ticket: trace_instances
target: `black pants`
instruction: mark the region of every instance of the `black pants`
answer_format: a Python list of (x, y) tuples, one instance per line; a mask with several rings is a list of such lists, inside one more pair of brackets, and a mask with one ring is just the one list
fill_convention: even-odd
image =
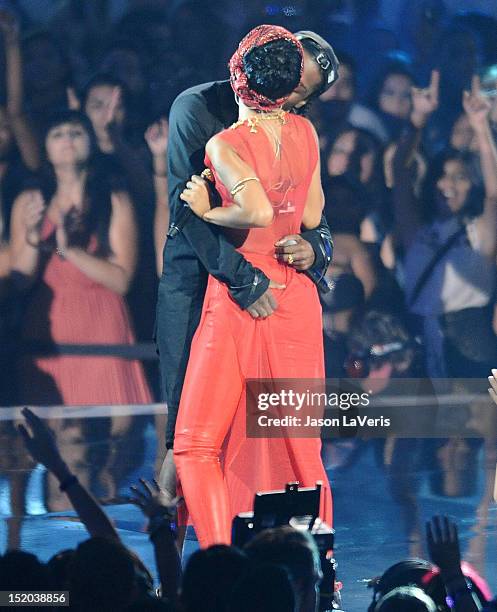
[[(163, 397), (168, 406), (168, 416), (166, 428), (166, 448), (173, 448), (175, 425), (193, 337), (199, 324), (207, 281), (207, 273), (197, 260), (184, 259), (178, 267), (178, 260), (168, 261), (165, 257), (164, 268), (168, 273), (162, 275), (159, 283), (155, 330), (155, 340), (160, 359), (160, 371)], [(168, 244), (170, 252), (175, 250)]]

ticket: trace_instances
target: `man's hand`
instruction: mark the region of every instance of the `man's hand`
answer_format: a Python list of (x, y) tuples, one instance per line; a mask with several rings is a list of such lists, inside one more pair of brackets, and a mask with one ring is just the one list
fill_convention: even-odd
[(130, 487), (136, 497), (130, 499), (130, 502), (140, 507), (144, 514), (150, 519), (157, 516), (166, 516), (172, 519), (175, 517), (177, 505), (183, 500), (179, 497), (172, 498), (168, 492), (160, 488), (160, 487), (154, 478), (151, 484), (142, 478), (139, 479), (142, 486), (142, 490), (135, 486)]
[(461, 573), (461, 560), (457, 526), (446, 517), (435, 516), (432, 520), (426, 524), (427, 543), (429, 555), (432, 562), (438, 566), (443, 577), (451, 577), (456, 576)]
[(464, 91), (463, 96), (463, 106), (471, 126), (476, 133), (481, 132), (488, 128), (488, 119), (491, 108), (491, 101), (481, 93), (480, 80), (478, 76), (474, 76), (472, 80), (472, 85), (471, 92)]
[(164, 118), (149, 126), (144, 135), (145, 140), (154, 158), (159, 157), (165, 158), (167, 154), (169, 129), (167, 120)]
[(18, 429), (22, 436), (27, 449), (30, 454), (35, 461), (45, 466), (48, 470), (56, 475), (63, 467), (64, 463), (58, 450), (54, 436), (52, 432), (42, 419), (41, 419), (26, 407), (21, 411), (32, 433), (30, 434), (26, 426), (22, 424), (18, 425)]
[(429, 116), (438, 108), (439, 100), (439, 91), (440, 73), (436, 70), (432, 70), (430, 85), (426, 88), (411, 87), (412, 101), (411, 121), (415, 127), (421, 129), (425, 124)]
[(491, 386), (488, 390), (490, 396), (495, 404), (497, 404), (497, 369), (492, 369), (492, 375), (488, 377), (489, 382)]
[(284, 237), (275, 243), (275, 258), (282, 262), (292, 266), (297, 270), (302, 271), (308, 270), (314, 264), (315, 258), (315, 253), (310, 243), (298, 235), (289, 235)]
[(106, 108), (105, 123), (106, 127), (108, 128), (115, 123), (116, 115), (116, 111), (119, 104), (122, 100), (121, 92), (119, 87), (115, 86), (112, 90), (111, 96), (108, 104)]
[(253, 318), (265, 318), (270, 316), (277, 308), (277, 303), (271, 290), (272, 289), (284, 289), (285, 285), (279, 284), (271, 280), (269, 287), (264, 294), (263, 294), (253, 303), (246, 309)]

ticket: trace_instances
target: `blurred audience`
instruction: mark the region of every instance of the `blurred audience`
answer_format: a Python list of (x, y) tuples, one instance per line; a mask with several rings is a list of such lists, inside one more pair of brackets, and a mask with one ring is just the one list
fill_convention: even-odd
[[(339, 80), (327, 93), (312, 102), (308, 114), (317, 127), (322, 151), (322, 170), (326, 194), (326, 214), (335, 235), (335, 260), (327, 276), (336, 282), (346, 274), (342, 288), (344, 310), (324, 314), (329, 353), (341, 354), (351, 313), (362, 300), (356, 280), (361, 283), (365, 302), (360, 310), (378, 310), (409, 318), (410, 330), (424, 340), (429, 375), (481, 374), (487, 370), (495, 353), (494, 246), (484, 229), (490, 227), (496, 164), (493, 154), (497, 132), (497, 59), (493, 45), (497, 24), (495, 18), (473, 10), (455, 14), (444, 0), (402, 3), (398, 23), (383, 23), (381, 1), (325, 2), (310, 10), (309, 4), (299, 2), (294, 15), (282, 6), (257, 3), (243, 11), (225, 3), (207, 9), (196, 1), (172, 3), (127, 2), (122, 5), (65, 3), (43, 11), (26, 4), (5, 2), (0, 9), (0, 26), (3, 48), (4, 95), (0, 97), (0, 332), (4, 348), (0, 360), (8, 366), (7, 353), (16, 347), (26, 356), (40, 338), (36, 329), (47, 326), (48, 301), (56, 304), (42, 279), (58, 261), (65, 272), (74, 264), (49, 251), (60, 247), (57, 237), (64, 242), (64, 230), (48, 232), (52, 193), (46, 186), (55, 169), (39, 158), (53, 113), (68, 109), (84, 111), (93, 126), (97, 145), (88, 165), (96, 170), (102, 187), (85, 225), (72, 211), (82, 198), (71, 193), (67, 198), (68, 242), (107, 223), (109, 189), (113, 200), (127, 198), (132, 220), (119, 239), (126, 247), (130, 267), (122, 273), (112, 246), (99, 228), (101, 245), (93, 252), (96, 236), (85, 243), (86, 254), (120, 276), (118, 292), (107, 286), (110, 303), (118, 298), (130, 309), (135, 336), (112, 336), (112, 345), (152, 341), (157, 276), (162, 274), (162, 254), (169, 222), (167, 170), (168, 111), (176, 95), (191, 85), (226, 76), (226, 62), (233, 42), (256, 21), (278, 22), (291, 29), (316, 28), (331, 40), (341, 61)], [(81, 342), (72, 335), (44, 334), (52, 353), (62, 344), (91, 344), (96, 325), (81, 321)], [(50, 401), (65, 402), (50, 369), (33, 368), (31, 381), (44, 381), (39, 389), (51, 388)], [(19, 258), (19, 238), (28, 222), (29, 237), (32, 260), (27, 275)], [(429, 261), (461, 223), (466, 228), (428, 275)], [(29, 326), (43, 286), (46, 306), (38, 309), (35, 332), (19, 333), (17, 326), (22, 317), (25, 329)], [(160, 399), (156, 364), (148, 362), (145, 369), (156, 399)], [(479, 73), (482, 83), (463, 106), (463, 93)], [(16, 389), (1, 394), (3, 404), (15, 401)], [(103, 291), (107, 281), (98, 275), (91, 280)], [(78, 357), (39, 357), (52, 363)], [(114, 375), (106, 378), (107, 386), (121, 387)], [(111, 336), (98, 334), (99, 343), (111, 344)], [(476, 99), (484, 111), (471, 111)], [(72, 275), (65, 278), (69, 286), (78, 281)], [(26, 369), (20, 372), (24, 390), (26, 379)], [(464, 181), (468, 186), (467, 199), (462, 195)], [(336, 370), (341, 357), (331, 358)], [(111, 392), (115, 403), (123, 395)], [(30, 206), (13, 203), (30, 199)]]
[(92, 128), (85, 116), (73, 111), (65, 111), (54, 116), (48, 125), (44, 143), (46, 157), (39, 187), (22, 192), (15, 201), (12, 215), (10, 252), (11, 270), (23, 278), (29, 290), (23, 321), (23, 339), (31, 344), (32, 353), (21, 356), (19, 367), (20, 382), (24, 402), (34, 404), (53, 403), (78, 404), (149, 403), (151, 396), (139, 362), (116, 357), (92, 357), (69, 355), (36, 356), (36, 351), (49, 351), (56, 344), (132, 344), (134, 339), (124, 299), (132, 280), (136, 266), (137, 230), (131, 200), (126, 192), (114, 190), (96, 163), (95, 138)]

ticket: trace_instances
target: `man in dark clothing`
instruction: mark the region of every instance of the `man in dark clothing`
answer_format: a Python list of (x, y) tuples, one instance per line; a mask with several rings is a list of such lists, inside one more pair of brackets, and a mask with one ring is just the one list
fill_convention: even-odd
[[(163, 254), (163, 272), (159, 284), (156, 327), (158, 352), (160, 356), (163, 391), (168, 407), (168, 421), (166, 433), (166, 444), (168, 451), (173, 448), (174, 429), (193, 336), (199, 323), (208, 274), (226, 284), (234, 301), (254, 317), (268, 317), (278, 307), (271, 291), (270, 279), (246, 260), (224, 236), (222, 229), (204, 222), (190, 211), (178, 197), (193, 174), (199, 175), (204, 168), (205, 145), (211, 137), (233, 124), (238, 119), (238, 109), (229, 80), (204, 84), (188, 89), (177, 97), (172, 106), (169, 121), (168, 169), (169, 201), (172, 222)], [(304, 48), (304, 70), (300, 84), (287, 101), (285, 108), (296, 110), (303, 107), (310, 98), (319, 95), (335, 81), (338, 75), (338, 62), (330, 45), (319, 36), (311, 32), (296, 33)], [(293, 240), (295, 244), (275, 247), (282, 261), (288, 261), (288, 254), (292, 255), (294, 268), (307, 272), (317, 283), (323, 278), (331, 258), (332, 244), (328, 226), (323, 216), (321, 225), (316, 229), (294, 236), (281, 237), (283, 241)], [(168, 452), (160, 476), (161, 484), (175, 496), (175, 485), (172, 454)]]

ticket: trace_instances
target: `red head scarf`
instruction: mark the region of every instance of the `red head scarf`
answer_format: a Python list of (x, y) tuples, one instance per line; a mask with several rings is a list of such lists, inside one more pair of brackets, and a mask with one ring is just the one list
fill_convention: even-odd
[(287, 99), (288, 95), (280, 98), (276, 100), (272, 100), (258, 93), (251, 89), (248, 83), (248, 79), (244, 68), (243, 59), (246, 54), (254, 48), (262, 46), (274, 40), (284, 39), (293, 43), (299, 50), (301, 57), (301, 75), (303, 70), (303, 50), (300, 41), (290, 32), (284, 28), (279, 26), (265, 25), (260, 25), (249, 32), (242, 40), (239, 44), (238, 48), (230, 59), (229, 66), (231, 77), (231, 85), (236, 95), (249, 107), (268, 111), (280, 107)]

